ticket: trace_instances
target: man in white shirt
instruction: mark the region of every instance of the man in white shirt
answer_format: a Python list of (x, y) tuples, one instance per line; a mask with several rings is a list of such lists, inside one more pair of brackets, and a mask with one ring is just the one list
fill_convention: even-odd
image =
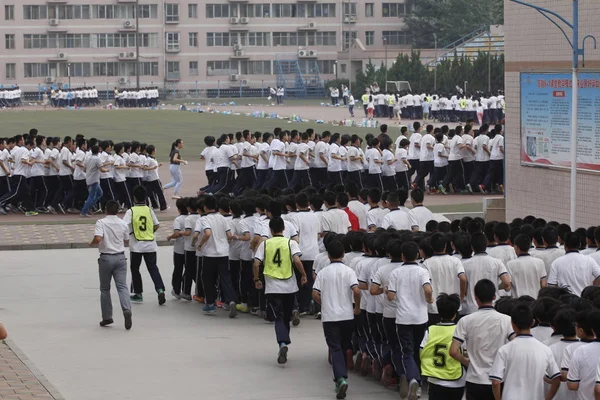
[[(479, 310), (459, 320), (454, 335), (450, 351), (450, 356), (468, 367), (466, 379), (466, 398), (470, 400), (500, 400), (495, 399), (489, 375), (496, 355), (501, 346), (509, 342), (513, 333), (510, 317), (496, 311), (492, 305), (496, 297), (496, 285), (488, 279), (482, 279), (475, 284), (474, 293)], [(462, 354), (461, 347), (466, 347), (468, 354), (468, 359)]]
[(435, 219), (434, 215), (428, 208), (423, 205), (424, 199), (424, 192), (419, 189), (415, 189), (410, 192), (411, 202), (413, 207), (411, 211), (416, 218), (419, 226), (418, 230), (424, 232), (426, 231), (426, 226), (428, 222)]
[(295, 156), (293, 163), (293, 170), (294, 168), (293, 177), (289, 184), (289, 188), (294, 189), (298, 187), (305, 188), (303, 187), (312, 186), (312, 182), (310, 174), (310, 149), (308, 145), (309, 134), (306, 132), (301, 133), (301, 142), (296, 145)]
[(396, 323), (396, 334), (400, 351), (392, 351), (392, 358), (398, 376), (405, 376), (409, 384), (407, 393), (401, 390), (401, 395), (408, 394), (409, 400), (416, 400), (421, 378), (419, 367), (419, 348), (427, 326), (427, 304), (433, 303), (431, 281), (428, 271), (420, 266), (416, 262), (419, 250), (417, 244), (413, 242), (403, 242), (402, 247), (402, 258), (404, 262), (403, 266), (395, 270), (390, 274), (388, 287), (386, 293), (389, 301), (397, 300)]
[(205, 296), (205, 305), (203, 310), (205, 314), (216, 314), (217, 287), (218, 282), (223, 295), (224, 303), (229, 305), (229, 317), (234, 318), (237, 314), (236, 304), (237, 298), (237, 294), (233, 288), (229, 268), (229, 242), (232, 237), (229, 223), (222, 215), (217, 212), (217, 204), (216, 199), (212, 196), (206, 196), (204, 206), (206, 215), (201, 220), (202, 237), (197, 246), (197, 250), (202, 252), (202, 270), (201, 275)]
[(595, 260), (588, 256), (581, 255), (578, 250), (579, 246), (579, 235), (573, 232), (565, 234), (564, 242), (566, 254), (553, 261), (548, 279), (548, 285), (566, 288), (572, 293), (579, 296), (586, 286), (600, 286), (600, 266)]
[(260, 266), (263, 265), (265, 292), (269, 306), (267, 315), (270, 321), (273, 321), (279, 350), (278, 355), (278, 364), (285, 364), (287, 361), (288, 347), (291, 342), (290, 335), (290, 322), (295, 300), (295, 295), (298, 290), (298, 283), (294, 272), (295, 268), (300, 274), (300, 285), (306, 284), (307, 278), (300, 258), (301, 252), (297, 242), (283, 237), (284, 221), (279, 217), (274, 217), (268, 222), (272, 237), (260, 243), (256, 250), (253, 271), (255, 286), (258, 291), (264, 287), (259, 275)]
[(155, 289), (158, 294), (158, 301), (159, 305), (163, 305), (166, 301), (165, 294), (165, 287), (157, 265), (157, 246), (155, 234), (159, 227), (159, 222), (153, 211), (146, 205), (147, 191), (143, 186), (139, 185), (133, 189), (134, 206), (125, 213), (123, 220), (130, 228), (130, 256), (132, 280), (132, 284), (134, 295), (130, 296), (131, 301), (141, 303), (143, 300), (143, 287), (141, 275), (139, 271), (143, 257), (149, 273), (154, 283)]
[(66, 214), (66, 210), (73, 207), (74, 186), (73, 177), (74, 167), (72, 161), (72, 151), (73, 141), (70, 136), (66, 136), (63, 141), (63, 145), (60, 151), (59, 160), (59, 170), (58, 174), (60, 182), (60, 186), (51, 204), (52, 208), (49, 207), (50, 210), (57, 209), (64, 214)]
[(517, 259), (509, 261), (506, 266), (511, 278), (512, 285), (511, 294), (513, 298), (518, 298), (522, 296), (529, 296), (537, 300), (539, 290), (547, 286), (547, 276), (544, 264), (542, 260), (533, 257), (528, 253), (531, 246), (531, 240), (526, 234), (518, 234), (514, 241), (514, 247), (517, 255)]
[(425, 189), (425, 177), (430, 176), (428, 181), (430, 188), (433, 176), (434, 168), (434, 157), (433, 148), (436, 142), (435, 138), (432, 134), (433, 130), (433, 125), (428, 125), (426, 134), (422, 137), (419, 148), (419, 164), (418, 162), (419, 170), (414, 182), (413, 188), (417, 187), (424, 191)]
[(271, 177), (264, 187), (267, 188), (277, 188), (284, 189), (289, 186), (286, 173), (288, 155), (285, 151), (285, 143), (288, 137), (286, 131), (281, 131), (273, 140), (270, 145), (270, 154), (272, 162), (270, 161), (272, 165), (272, 173)]
[(333, 232), (339, 234), (345, 234), (352, 228), (347, 213), (336, 206), (336, 194), (331, 191), (325, 192), (323, 197), (326, 208), (327, 206), (327, 211), (323, 214), (322, 229), (322, 236), (329, 232)]
[[(516, 335), (515, 339), (504, 345), (499, 349), (489, 374), (489, 378), (492, 382), (493, 391), (496, 399), (528, 399), (537, 400), (552, 399), (556, 394), (560, 386), (560, 371), (555, 361), (551, 350), (545, 345), (535, 339), (531, 334), (531, 327), (533, 323), (533, 314), (530, 307), (521, 303), (511, 310), (511, 324)], [(544, 381), (550, 382), (550, 388), (546, 391)]]
[(489, 159), (490, 155), (489, 144), (489, 138), (488, 134), (489, 126), (486, 124), (482, 124), (480, 128), (477, 137), (473, 139), (473, 148), (475, 151), (475, 156), (473, 170), (467, 188), (476, 191), (480, 191), (479, 185), (482, 184), (489, 168)]
[(419, 228), (419, 224), (416, 216), (411, 212), (413, 211), (407, 209), (405, 210), (399, 209), (400, 201), (398, 193), (392, 192), (388, 194), (387, 201), (389, 212), (384, 216), (380, 227), (384, 229), (393, 228), (397, 230), (402, 230), (417, 231)]
[[(414, 122), (413, 126), (414, 128), (414, 133), (409, 137), (410, 144), (408, 150), (408, 160), (411, 166), (408, 175), (410, 181), (415, 173), (419, 171), (419, 167), (420, 145), (422, 137), (421, 130), (422, 128), (420, 122)], [(433, 125), (427, 125), (427, 132), (433, 132)]]
[(353, 183), (348, 183), (346, 186), (346, 193), (348, 194), (349, 200), (348, 207), (352, 213), (354, 213), (358, 219), (359, 225), (361, 231), (366, 231), (368, 227), (367, 216), (367, 210), (363, 204), (358, 200), (359, 188)]
[(582, 345), (573, 352), (567, 376), (567, 385), (570, 391), (575, 391), (577, 400), (594, 400), (595, 385), (597, 384), (597, 367), (600, 356), (600, 342), (597, 337), (600, 337), (600, 311), (594, 310), (589, 313), (588, 317), (590, 325), (597, 339), (590, 343)]
[(352, 358), (352, 337), (354, 330), (354, 316), (360, 314), (360, 304), (361, 296), (356, 274), (352, 269), (342, 263), (344, 255), (344, 247), (341, 242), (336, 241), (329, 244), (327, 250), (331, 264), (319, 273), (313, 287), (312, 296), (315, 302), (321, 305), (321, 316), (325, 337), (331, 358), (336, 391), (338, 400), (345, 398), (348, 385), (347, 355)]
[(313, 151), (314, 159), (311, 171), (313, 185), (318, 189), (319, 189), (327, 185), (327, 172), (329, 148), (329, 141), (331, 134), (328, 130), (322, 133), (322, 139), (316, 143)]
[(106, 203), (106, 217), (96, 221), (94, 237), (90, 243), (90, 247), (98, 245), (100, 254), (98, 261), (100, 284), (102, 320), (99, 325), (103, 327), (113, 323), (113, 311), (110, 290), (111, 279), (114, 279), (125, 321), (125, 329), (129, 330), (132, 326), (132, 317), (130, 300), (127, 285), (127, 262), (124, 245), (129, 242), (129, 229), (126, 223), (117, 216), (119, 209), (119, 204), (113, 200)]

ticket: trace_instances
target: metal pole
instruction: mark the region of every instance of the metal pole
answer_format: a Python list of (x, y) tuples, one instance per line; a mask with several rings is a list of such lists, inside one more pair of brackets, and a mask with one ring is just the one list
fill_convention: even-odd
[(68, 84), (70, 90), (71, 88), (71, 63), (67, 63), (68, 75)]
[(435, 33), (433, 33), (434, 39), (434, 92), (437, 93), (437, 34)]
[(491, 92), (491, 31), (488, 30), (488, 92), (492, 93)]
[(573, 47), (572, 95), (571, 124), (571, 160), (570, 183), (570, 227), (576, 227), (576, 216), (577, 164), (577, 126), (578, 94), (578, 67), (579, 45), (579, 36), (578, 31), (579, 27), (578, 18), (578, 0), (573, 0), (573, 37), (572, 41)]
[(136, 89), (139, 90), (140, 88), (140, 77), (139, 52), (140, 48), (139, 43), (139, 0), (136, 0), (135, 7), (136, 7), (135, 12), (135, 18), (136, 36), (135, 40), (136, 52), (136, 61), (135, 59), (136, 64), (135, 68), (136, 76)]
[(351, 93), (352, 89), (352, 56), (351, 49), (352, 51), (353, 38), (349, 43), (348, 54), (349, 52), (349, 62), (347, 74), (348, 74), (349, 86), (349, 90)]
[(385, 50), (385, 79), (386, 85), (387, 87), (388, 75), (388, 61), (387, 42), (387, 38), (383, 37), (384, 46)]

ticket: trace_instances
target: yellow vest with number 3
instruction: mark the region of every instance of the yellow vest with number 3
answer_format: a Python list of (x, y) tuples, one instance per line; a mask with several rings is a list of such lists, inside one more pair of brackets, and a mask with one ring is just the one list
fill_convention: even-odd
[(134, 237), (138, 241), (154, 241), (154, 225), (152, 215), (149, 207), (144, 205), (136, 206), (131, 207), (132, 217), (132, 221), (131, 223)]
[(449, 355), (450, 346), (452, 342), (456, 325), (433, 325), (428, 328), (429, 333), (427, 343), (421, 351), (420, 355), (422, 375), (446, 381), (454, 381), (460, 379), (463, 374), (462, 364)]
[(272, 279), (285, 280), (290, 279), (293, 275), (293, 269), (292, 256), (290, 248), (290, 239), (281, 236), (278, 236), (268, 239), (264, 243), (264, 259), (263, 263), (264, 267), (264, 275)]

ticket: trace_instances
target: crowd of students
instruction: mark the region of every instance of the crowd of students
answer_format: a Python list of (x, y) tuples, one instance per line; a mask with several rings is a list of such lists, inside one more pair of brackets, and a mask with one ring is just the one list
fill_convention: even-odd
[(0, 108), (11, 108), (19, 106), (22, 104), (21, 95), (21, 89), (17, 86), (9, 89), (0, 89)]
[(248, 130), (222, 135), (217, 139), (209, 135), (204, 139), (206, 146), (200, 157), (204, 159), (208, 184), (200, 189), (206, 193), (224, 193), (238, 195), (248, 188), (259, 189), (265, 188), (298, 189), (310, 185), (319, 189), (331, 184), (351, 182), (362, 188), (377, 188), (389, 191), (400, 189), (419, 188), (430, 193), (476, 193), (503, 192), (504, 137), (502, 125), (498, 124), (491, 129), (486, 123), (475, 130), (473, 120), (468, 120), (464, 127), (459, 125), (452, 129), (447, 125), (437, 128), (429, 124), (424, 129), (419, 122), (414, 122), (410, 136), (407, 127), (402, 127), (400, 135), (394, 140), (389, 136), (387, 124), (382, 125), (378, 136), (369, 133), (365, 137), (366, 147), (363, 151), (363, 138), (357, 135), (333, 133), (325, 131), (320, 135), (309, 129), (305, 132), (275, 128), (273, 132), (257, 132), (253, 134)]
[[(416, 400), (426, 379), (430, 399), (487, 399), (572, 399), (594, 399), (594, 390), (600, 396), (600, 385), (595, 388), (600, 357), (600, 288), (600, 227), (572, 230), (568, 225), (529, 216), (509, 223), (486, 222), (480, 218), (444, 222), (423, 206), (424, 194), (420, 189), (383, 192), (378, 188), (360, 189), (351, 182), (345, 186), (334, 184), (320, 190), (310, 186), (298, 192), (289, 189), (247, 190), (236, 198), (221, 193), (177, 200), (178, 215), (169, 238), (174, 240), (174, 267), (171, 295), (178, 299), (203, 303), (203, 313), (214, 314), (220, 306), (233, 318), (239, 312), (256, 314), (274, 323), (278, 364), (286, 363), (291, 344), (290, 326), (300, 324), (301, 317), (312, 313), (322, 321), (338, 399), (347, 396), (349, 369), (374, 378), (385, 386), (398, 385), (401, 397)], [(412, 208), (404, 207), (410, 196)]]
[[(76, 213), (86, 217), (92, 212), (100, 212), (108, 200), (116, 200), (123, 211), (133, 205), (132, 188), (142, 184), (148, 191), (148, 201), (155, 209), (163, 211), (168, 208), (158, 174), (158, 169), (162, 164), (155, 159), (156, 147), (135, 141), (114, 144), (112, 140), (87, 139), (82, 135), (78, 135), (74, 138), (46, 137), (38, 134), (37, 129), (31, 129), (29, 133), (9, 138), (0, 138), (0, 213), (5, 215), (9, 212), (23, 212), (27, 216), (33, 216), (39, 213)], [(171, 163), (186, 163), (177, 157), (175, 161), (171, 157)], [(184, 143), (180, 140), (174, 145), (175, 149), (180, 148)]]
[(70, 88), (66, 89), (60, 88), (57, 89), (53, 88), (43, 93), (43, 105), (45, 106), (49, 97), (51, 102), (51, 106), (55, 108), (76, 107), (87, 107), (99, 105), (100, 101), (98, 97), (98, 90), (94, 87), (82, 87), (78, 88)]

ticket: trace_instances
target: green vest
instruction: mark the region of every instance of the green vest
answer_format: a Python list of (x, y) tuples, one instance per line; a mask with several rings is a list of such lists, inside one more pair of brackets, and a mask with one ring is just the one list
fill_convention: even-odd
[(131, 224), (132, 226), (133, 234), (136, 240), (141, 241), (154, 241), (154, 225), (152, 215), (149, 207), (144, 205), (136, 205), (131, 208), (132, 214), (132, 220)]
[(421, 367), (422, 375), (446, 381), (454, 381), (460, 379), (463, 374), (462, 364), (449, 355), (449, 351), (453, 338), (453, 334), (457, 325), (433, 325), (428, 328), (429, 335), (427, 343), (420, 353)]
[(293, 275), (293, 269), (292, 256), (290, 248), (290, 239), (281, 236), (278, 236), (268, 239), (264, 243), (264, 259), (263, 263), (264, 267), (264, 275), (270, 278), (281, 280), (285, 280), (290, 279)]

